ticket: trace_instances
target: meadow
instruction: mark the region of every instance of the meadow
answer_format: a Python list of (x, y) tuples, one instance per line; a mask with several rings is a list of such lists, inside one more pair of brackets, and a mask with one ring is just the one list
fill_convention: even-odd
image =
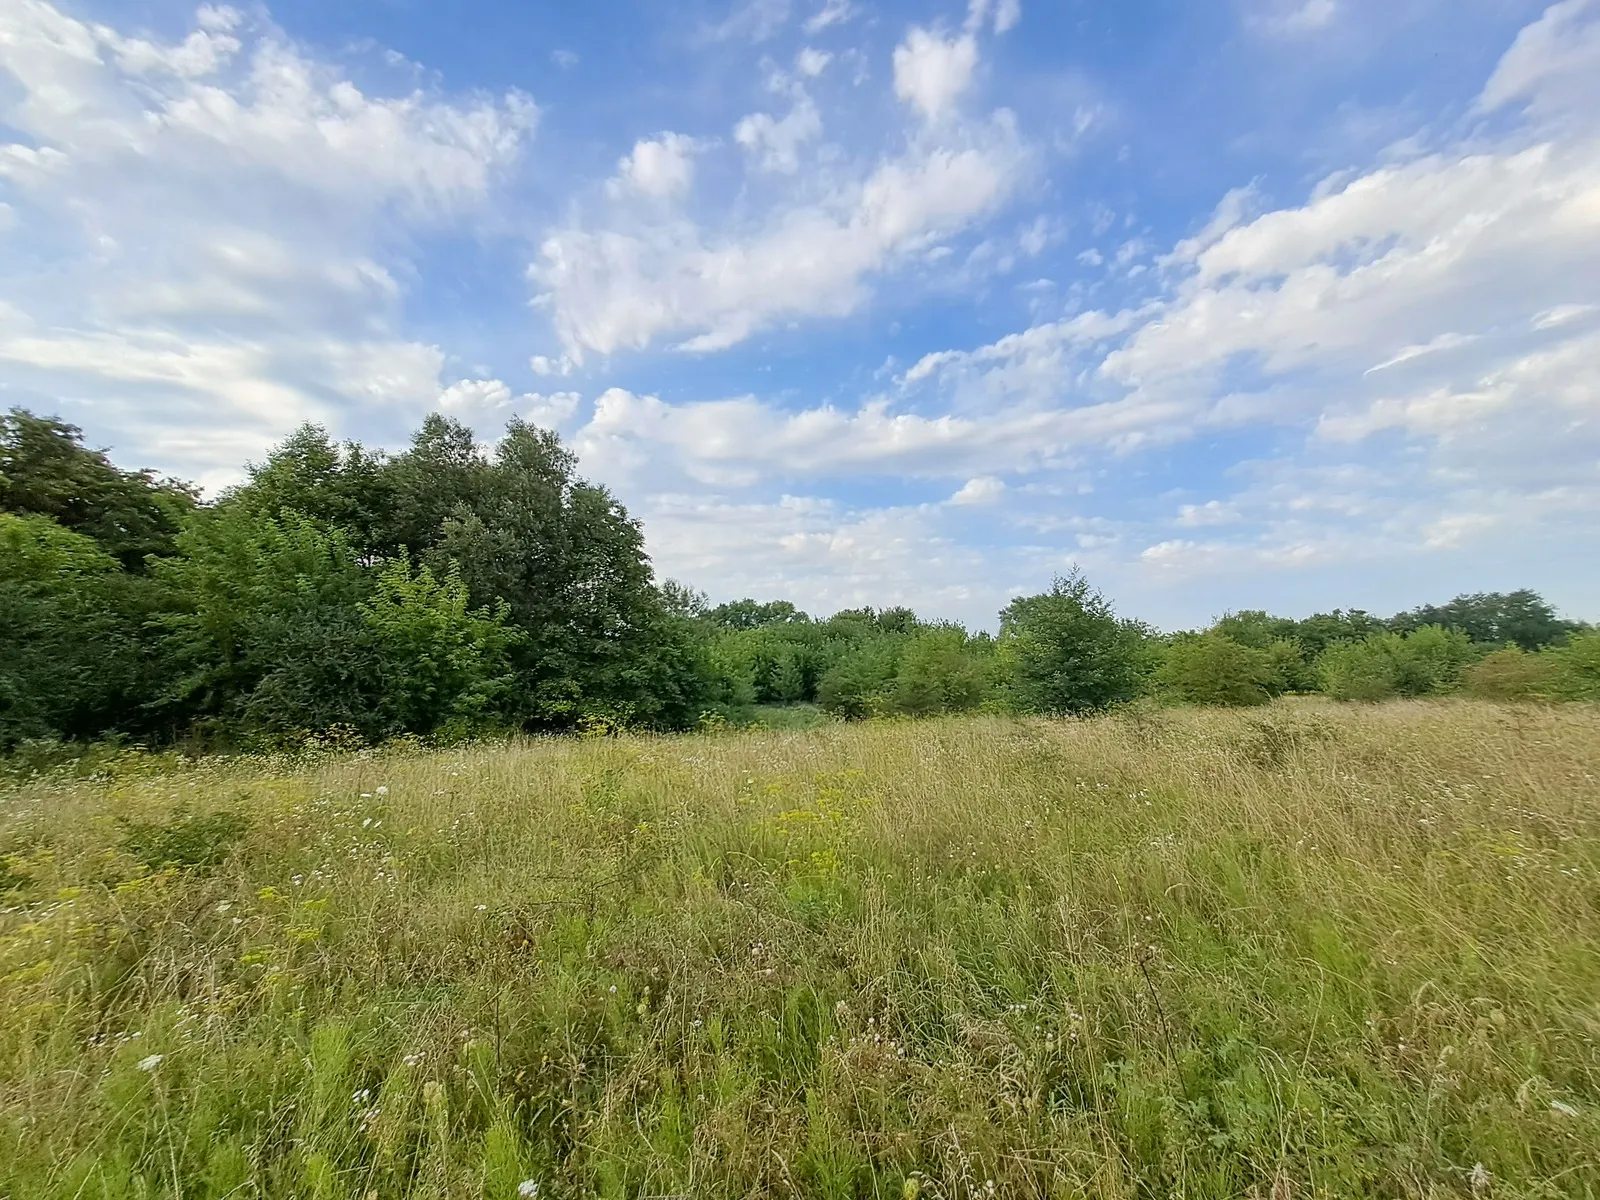
[(1600, 707), (1411, 700), (1366, 707), (1287, 699), (1253, 712), (1158, 708), (1076, 721), (974, 717), (687, 735), (575, 738), (191, 761), (135, 753), (0, 788), (0, 1196), (11, 1197), (1025, 1197), (1600, 1197)]

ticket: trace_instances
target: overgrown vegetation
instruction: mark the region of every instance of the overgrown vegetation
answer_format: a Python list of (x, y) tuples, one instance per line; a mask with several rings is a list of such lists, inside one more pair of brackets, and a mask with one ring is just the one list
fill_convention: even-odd
[(844, 719), (960, 713), (1087, 714), (1141, 699), (1221, 706), (1256, 706), (1282, 694), (1320, 691), (1348, 701), (1465, 693), (1500, 699), (1551, 700), (1600, 698), (1600, 635), (1560, 617), (1532, 591), (1472, 595), (1384, 619), (1341, 609), (1296, 621), (1253, 610), (1225, 615), (1206, 630), (1165, 635), (1126, 617), (1076, 572), (1006, 606), (996, 636), (919, 618), (907, 607), (849, 609), (818, 620), (785, 601), (711, 603), (687, 585), (654, 579), (639, 527), (605, 490), (584, 482), (555, 434), (515, 421), (489, 454), (463, 425), (432, 415), (399, 455), (334, 444), (320, 428), (302, 427), (216, 503), (199, 504), (188, 487), (115, 466), (69, 426), (14, 409), (0, 429), (0, 752), (25, 765), (82, 753), (53, 746), (103, 740), (246, 750), (419, 735), (442, 743), (499, 732), (775, 724), (780, 707)]
[(128, 752), (101, 760), (92, 779), (48, 775), (0, 792), (0, 1195), (15, 1197), (759, 1197), (1217, 1197), (1591, 1197), (1600, 1192), (1600, 710), (1588, 705), (1511, 707), (1459, 700), (1370, 706), (1291, 698), (1248, 710), (1150, 709), (1070, 722), (978, 716), (668, 738), (625, 736), (177, 762)]

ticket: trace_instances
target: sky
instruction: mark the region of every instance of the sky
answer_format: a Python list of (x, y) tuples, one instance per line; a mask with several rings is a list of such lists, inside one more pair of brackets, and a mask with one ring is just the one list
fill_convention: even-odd
[(726, 598), (787, 598), (818, 614), (870, 603), (991, 628), (1004, 603), (1077, 566), (1127, 614), (1175, 629), (1255, 606), (1292, 616), (1344, 606), (1386, 613), (1470, 591), (1535, 587), (1570, 616), (1600, 616), (1600, 0), (906, 0), (594, 0), (582, 5), (502, 0), (278, 0), (269, 7), (138, 0), (6, 0), (0, 7), (0, 403), (62, 415), (125, 466), (149, 466), (218, 492), (302, 422), (392, 450), (434, 409), (461, 419), (490, 444), (514, 415), (552, 427), (642, 524), (657, 572)]

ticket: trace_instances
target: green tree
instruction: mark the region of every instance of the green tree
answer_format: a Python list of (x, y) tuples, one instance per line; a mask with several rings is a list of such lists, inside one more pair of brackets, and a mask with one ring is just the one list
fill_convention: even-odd
[(901, 644), (899, 639), (876, 638), (864, 641), (846, 653), (824, 673), (817, 687), (817, 702), (826, 711), (849, 720), (857, 720), (889, 712), (898, 667)]
[(317, 731), (342, 724), (371, 732), (378, 677), (376, 656), (358, 607), (371, 583), (344, 536), (291, 512), (278, 521), (238, 507), (203, 514), (178, 538), (179, 556), (157, 563), (156, 579), (167, 595), (161, 649), (170, 681), (161, 700), (169, 711), (223, 733)]
[(1472, 642), (1462, 632), (1429, 625), (1408, 634), (1376, 633), (1359, 642), (1336, 643), (1323, 652), (1316, 665), (1325, 692), (1338, 699), (1374, 701), (1394, 696), (1427, 696), (1452, 691), (1459, 683), (1462, 671), (1473, 658)]
[(372, 565), (402, 553), (406, 544), (397, 540), (399, 532), (395, 514), (395, 482), (383, 456), (354, 443), (336, 446), (324, 428), (309, 423), (298, 428), (261, 463), (248, 465), (248, 481), (224, 494), (222, 506), (241, 506), (276, 520), (293, 513), (309, 517), (323, 527), (340, 529), (362, 562)]
[(124, 471), (114, 466), (103, 452), (85, 448), (79, 428), (52, 418), (38, 417), (18, 407), (0, 417), (0, 510), (14, 514), (45, 516), (67, 529), (91, 538), (129, 572), (143, 572), (147, 556), (171, 554), (183, 518), (194, 506), (194, 493), (188, 486), (158, 477), (150, 471)]
[(993, 684), (993, 651), (991, 642), (970, 637), (965, 630), (957, 627), (938, 627), (920, 630), (910, 638), (899, 655), (892, 693), (892, 705), (895, 711), (909, 715), (920, 716), (976, 709), (989, 698)]
[(789, 601), (758, 602), (750, 597), (714, 606), (705, 615), (713, 625), (732, 630), (752, 630), (768, 626), (810, 622), (810, 617)]
[(1013, 600), (1001, 613), (999, 654), (1009, 702), (1019, 711), (1051, 714), (1086, 713), (1135, 698), (1143, 687), (1147, 655), (1144, 634), (1138, 626), (1117, 619), (1108, 601), (1078, 573), (1056, 579), (1048, 593)]
[(507, 623), (504, 604), (493, 610), (470, 609), (467, 589), (454, 570), (440, 581), (426, 565), (414, 570), (407, 561), (397, 559), (386, 565), (376, 579), (373, 594), (357, 607), (374, 651), (374, 726), (379, 733), (430, 733), (443, 727), (460, 734), (495, 725), (503, 719), (514, 682), (508, 651), (518, 635)]
[(1281, 677), (1279, 665), (1267, 649), (1244, 645), (1218, 632), (1209, 632), (1201, 635), (1178, 638), (1168, 647), (1158, 674), (1159, 681), (1177, 697), (1190, 703), (1220, 706), (1247, 706), (1265, 704), (1276, 693)]
[(143, 578), (126, 575), (95, 540), (63, 528), (49, 517), (0, 514), (0, 691), (0, 749), (8, 749), (23, 739), (94, 737), (113, 730), (144, 731), (149, 719), (141, 704), (153, 686), (142, 624), (152, 604), (151, 587)]
[(1476, 593), (1459, 595), (1446, 604), (1423, 606), (1392, 618), (1389, 624), (1395, 631), (1406, 632), (1432, 625), (1462, 632), (1473, 642), (1488, 645), (1514, 645), (1526, 650), (1534, 650), (1561, 642), (1580, 628), (1576, 623), (1559, 618), (1552, 607), (1537, 593), (1528, 588), (1507, 593)]

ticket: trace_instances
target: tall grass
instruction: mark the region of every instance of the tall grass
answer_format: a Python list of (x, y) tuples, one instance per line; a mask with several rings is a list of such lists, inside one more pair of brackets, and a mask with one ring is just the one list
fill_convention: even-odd
[(33, 781), (0, 795), (0, 1195), (15, 1197), (760, 1197), (1539, 1197), (1600, 1195), (1600, 711), (1418, 702), (1363, 709), (1288, 703), (1249, 715), (1186, 710), (1063, 723), (990, 718), (684, 737), (604, 739), (151, 766), (130, 755), (92, 781)]

